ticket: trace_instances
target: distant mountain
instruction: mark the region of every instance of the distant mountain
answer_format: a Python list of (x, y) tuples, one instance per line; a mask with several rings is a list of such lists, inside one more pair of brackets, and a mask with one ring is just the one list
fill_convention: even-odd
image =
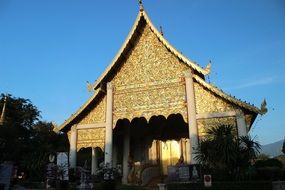
[(281, 150), (282, 150), (283, 142), (283, 140), (281, 140), (270, 144), (264, 145), (261, 146), (261, 148), (260, 153), (263, 154), (269, 155), (271, 157), (275, 157), (280, 155), (283, 154)]

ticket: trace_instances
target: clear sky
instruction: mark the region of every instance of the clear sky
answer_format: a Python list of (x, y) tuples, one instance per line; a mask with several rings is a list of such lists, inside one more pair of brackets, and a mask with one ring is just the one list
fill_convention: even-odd
[[(127, 36), (135, 20), (139, 9), (137, 0), (95, 0), (24, 0), (0, 0), (0, 93), (10, 93), (15, 96), (30, 99), (41, 111), (42, 119), (60, 124), (79, 108), (91, 95), (86, 89), (86, 81), (94, 82), (111, 62)], [(156, 27), (162, 26), (165, 38), (187, 57), (205, 67), (210, 59), (212, 63), (212, 72), (210, 76), (210, 81), (223, 90), (243, 100), (254, 104), (259, 107), (263, 99), (267, 99), (269, 112), (265, 115), (256, 119), (251, 132), (263, 144), (283, 139), (285, 135), (285, 41), (285, 0), (153, 0), (143, 0), (144, 6), (150, 18)]]

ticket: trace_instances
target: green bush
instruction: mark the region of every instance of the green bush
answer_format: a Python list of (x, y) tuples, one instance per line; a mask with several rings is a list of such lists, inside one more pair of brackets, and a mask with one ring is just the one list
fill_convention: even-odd
[(256, 174), (255, 179), (258, 180), (285, 180), (285, 170), (277, 167), (261, 167), (256, 169)]
[(275, 167), (282, 168), (283, 166), (281, 161), (277, 159), (273, 158), (271, 159), (263, 160), (259, 160), (255, 163), (255, 167), (257, 168), (264, 167)]
[(188, 189), (195, 190), (272, 190), (272, 185), (271, 181), (263, 181), (255, 182), (257, 181), (253, 181), (249, 182), (214, 182), (210, 188), (206, 188), (203, 183), (191, 183), (177, 184), (179, 183), (173, 184), (168, 184), (167, 187), (168, 190), (178, 190), (176, 189), (183, 190), (190, 190)]
[(278, 156), (274, 158), (278, 159), (282, 164), (284, 168), (285, 166), (285, 154), (281, 155)]

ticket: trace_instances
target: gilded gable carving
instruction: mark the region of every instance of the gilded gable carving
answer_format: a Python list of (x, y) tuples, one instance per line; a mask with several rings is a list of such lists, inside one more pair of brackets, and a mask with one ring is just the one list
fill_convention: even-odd
[(148, 120), (151, 117), (155, 115), (162, 115), (166, 117), (171, 114), (176, 113), (180, 113), (184, 117), (185, 121), (187, 117), (187, 112), (185, 100), (185, 87), (183, 82), (175, 82), (169, 83), (156, 85), (152, 84), (145, 87), (134, 87), (130, 89), (114, 90), (114, 111), (113, 109), (114, 116), (114, 121), (121, 118), (126, 118), (130, 120), (136, 117), (144, 117)]
[(84, 115), (78, 124), (85, 124), (100, 123), (105, 122), (105, 112), (106, 96), (105, 96), (100, 100), (99, 100), (97, 104), (89, 111), (88, 112), (88, 113)]
[(78, 152), (81, 148), (94, 147), (100, 147), (103, 151), (104, 149), (105, 132), (105, 128), (95, 128), (91, 129), (79, 129), (77, 135), (77, 148)]
[(168, 51), (166, 47), (162, 44), (151, 30), (149, 26), (145, 26), (142, 30), (142, 34), (136, 43), (135, 46), (129, 54), (126, 61), (115, 76), (112, 81), (115, 86), (119, 86), (136, 84), (151, 83), (157, 81), (167, 81), (172, 79), (176, 79), (184, 76), (184, 71), (187, 70), (187, 66), (179, 61), (175, 55)]
[(211, 92), (199, 84), (195, 82), (194, 84), (195, 94), (196, 106), (196, 110), (198, 114), (201, 113), (217, 112), (221, 112), (234, 111), (238, 109), (234, 106), (235, 105), (229, 103), (220, 97), (219, 97), (215, 95)]
[(127, 118), (130, 120), (136, 117), (144, 117), (148, 119), (154, 115), (163, 115), (166, 117), (173, 113), (181, 113), (186, 118), (187, 111), (185, 101), (185, 85), (182, 80), (184, 77), (184, 71), (187, 70), (187, 66), (179, 61), (173, 54), (169, 52), (166, 48), (158, 39), (148, 26), (145, 26), (142, 30), (141, 36), (138, 40), (124, 63), (114, 77), (112, 83), (114, 86), (114, 124), (118, 118)]
[(198, 131), (199, 137), (201, 137), (205, 136), (205, 134), (206, 130), (210, 128), (215, 127), (222, 125), (227, 125), (234, 126), (234, 130), (236, 131), (237, 130), (236, 125), (236, 118), (234, 117), (227, 117), (223, 118), (217, 118), (205, 119), (201, 119), (197, 120)]

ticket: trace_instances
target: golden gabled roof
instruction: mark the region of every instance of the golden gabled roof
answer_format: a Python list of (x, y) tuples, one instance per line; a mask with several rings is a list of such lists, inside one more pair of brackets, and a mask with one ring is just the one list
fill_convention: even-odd
[[(107, 79), (111, 73), (112, 70), (115, 69), (117, 64), (119, 64), (120, 57), (124, 57), (124, 53), (127, 52), (132, 45), (129, 45), (135, 37), (137, 35), (135, 31), (139, 29), (140, 22), (143, 18), (150, 28), (157, 37), (165, 46), (165, 47), (184, 63), (191, 68), (201, 75), (205, 75), (209, 74), (210, 70), (209, 64), (206, 69), (204, 69), (184, 56), (171, 45), (155, 27), (150, 20), (144, 9), (140, 5), (140, 10), (135, 22), (133, 26), (124, 43), (115, 57), (111, 63), (103, 73), (93, 85), (94, 90), (94, 94), (87, 100), (85, 104), (78, 109), (76, 113), (72, 114), (62, 125), (55, 129), (55, 131), (59, 131), (63, 129), (68, 126), (72, 125), (76, 118), (97, 98), (101, 91), (100, 85), (102, 85), (102, 82), (107, 82)], [(263, 114), (265, 113), (263, 109), (260, 109), (254, 106), (228, 95), (221, 90), (211, 84), (208, 83), (203, 79), (200, 76), (194, 75), (194, 79), (201, 85), (217, 95), (241, 107), (253, 112), (257, 114)]]
[(70, 125), (73, 120), (80, 114), (81, 114), (83, 110), (85, 110), (88, 105), (96, 98), (100, 90), (99, 86), (101, 85), (102, 81), (108, 77), (111, 71), (119, 62), (120, 57), (124, 56), (124, 52), (126, 52), (130, 50), (127, 48), (132, 46), (128, 46), (136, 36), (136, 30), (138, 30), (140, 22), (142, 19), (148, 24), (150, 28), (160, 41), (164, 44), (167, 49), (175, 55), (179, 59), (184, 63), (199, 73), (203, 75), (207, 75), (208, 74), (210, 70), (206, 69), (204, 69), (198, 65), (187, 58), (174, 48), (162, 35), (156, 28), (152, 23), (149, 18), (142, 6), (140, 6), (140, 10), (134, 24), (125, 41), (111, 63), (106, 69), (103, 73), (93, 85), (92, 85), (95, 91), (94, 93), (84, 105), (79, 108), (76, 113), (72, 114), (60, 127), (56, 129), (56, 131), (60, 131), (68, 125)]
[(163, 36), (156, 28), (152, 23), (144, 9), (143, 9), (141, 5), (139, 13), (133, 26), (125, 41), (121, 47), (117, 54), (111, 63), (103, 73), (93, 85), (94, 89), (97, 89), (101, 82), (108, 77), (111, 71), (119, 62), (120, 57), (124, 57), (124, 52), (128, 52), (128, 47), (133, 47), (127, 45), (131, 43), (131, 42), (134, 37), (135, 39), (136, 31), (137, 29), (138, 31), (139, 25), (141, 20), (144, 19), (150, 28), (160, 41), (164, 44), (167, 49), (171, 52), (179, 59), (184, 63), (189, 66), (200, 74), (205, 75), (209, 74), (210, 70), (206, 69), (204, 69), (192, 61), (187, 58), (174, 48)]

